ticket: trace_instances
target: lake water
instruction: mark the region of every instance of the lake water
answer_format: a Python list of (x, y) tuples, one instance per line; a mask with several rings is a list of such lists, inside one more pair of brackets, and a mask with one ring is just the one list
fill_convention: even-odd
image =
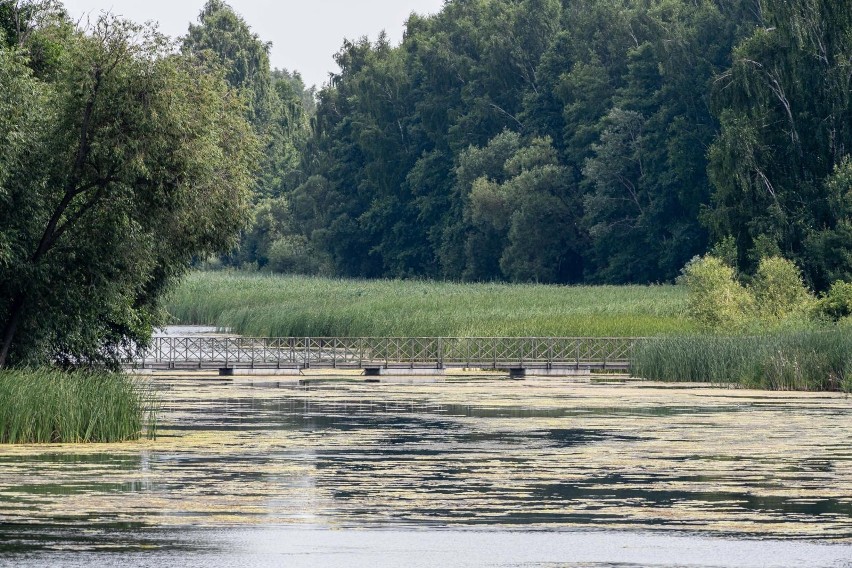
[(457, 377), (438, 382), (364, 382), (363, 378), (319, 376), (294, 379), (178, 375), (149, 377), (161, 393), (163, 412), (158, 439), (125, 444), (0, 447), (0, 565), (282, 566), (852, 566), (852, 399), (836, 394), (777, 393), (603, 380), (530, 379), (516, 382), (496, 377)]

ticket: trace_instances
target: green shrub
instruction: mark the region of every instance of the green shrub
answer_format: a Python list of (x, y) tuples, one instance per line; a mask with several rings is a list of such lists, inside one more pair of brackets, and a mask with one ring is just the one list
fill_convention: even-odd
[(706, 330), (727, 329), (741, 329), (749, 320), (753, 310), (754, 300), (749, 291), (736, 280), (734, 270), (718, 258), (709, 255), (704, 257), (697, 257), (690, 261), (684, 268), (679, 282), (687, 288), (687, 310), (688, 316)]
[(763, 331), (767, 329), (799, 328), (810, 319), (814, 311), (815, 300), (803, 281), (801, 273), (794, 263), (779, 256), (768, 257), (761, 260), (749, 286), (745, 287), (737, 279), (734, 269), (716, 256), (708, 255), (701, 258), (695, 258), (686, 265), (679, 280), (687, 289), (687, 315), (706, 331), (732, 333), (746, 330)]
[(793, 317), (805, 315), (811, 307), (814, 299), (803, 281), (801, 273), (794, 263), (781, 257), (777, 256), (761, 259), (750, 289), (755, 301), (755, 313), (758, 318), (769, 323), (776, 323)]
[(840, 281), (835, 281), (827, 292), (816, 301), (815, 310), (819, 315), (833, 321), (839, 321), (852, 315), (852, 283)]
[(709, 255), (718, 258), (725, 264), (731, 267), (736, 271), (738, 263), (738, 253), (735, 239), (731, 236), (726, 236), (715, 244), (709, 251)]

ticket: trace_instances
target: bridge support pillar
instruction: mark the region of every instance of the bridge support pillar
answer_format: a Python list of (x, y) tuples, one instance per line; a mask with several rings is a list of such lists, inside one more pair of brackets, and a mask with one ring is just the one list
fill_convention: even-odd
[(232, 367), (225, 367), (219, 369), (219, 376), (234, 376), (234, 368)]
[(526, 374), (526, 369), (522, 367), (515, 367), (509, 369), (509, 379), (521, 379), (525, 378)]

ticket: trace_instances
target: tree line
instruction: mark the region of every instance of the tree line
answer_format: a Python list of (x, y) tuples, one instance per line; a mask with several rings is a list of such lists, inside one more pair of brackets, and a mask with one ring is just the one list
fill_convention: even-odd
[[(737, 268), (753, 273), (761, 258), (783, 256), (796, 262), (817, 289), (852, 275), (852, 233), (850, 192), (852, 1), (812, 0), (449, 0), (437, 15), (410, 15), (402, 44), (393, 47), (387, 39), (346, 41), (334, 57), (340, 69), (316, 95), (316, 108), (301, 107), (301, 123), (287, 122), (293, 151), (284, 162), (269, 158), (254, 221), (230, 261), (278, 270), (364, 277), (421, 277), (471, 281), (496, 280), (571, 283), (640, 283), (672, 281), (690, 259), (711, 249), (724, 251)], [(210, 2), (217, 10), (232, 13), (226, 4)]]

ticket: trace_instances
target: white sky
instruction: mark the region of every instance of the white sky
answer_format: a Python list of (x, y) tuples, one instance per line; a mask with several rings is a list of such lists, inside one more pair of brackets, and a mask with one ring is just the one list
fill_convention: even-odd
[[(337, 69), (332, 57), (340, 48), (344, 38), (356, 39), (366, 35), (374, 41), (381, 30), (385, 30), (394, 45), (401, 40), (405, 21), (410, 13), (429, 14), (439, 12), (444, 0), (285, 0), (281, 1), (247, 0), (228, 0), (229, 4), (243, 17), (252, 29), (263, 41), (272, 42), (271, 61), (273, 67), (299, 71), (307, 84), (320, 86), (327, 81), (328, 73)], [(90, 15), (96, 16), (102, 11), (109, 11), (138, 22), (157, 21), (162, 32), (173, 37), (185, 35), (190, 22), (196, 23), (198, 14), (206, 0), (63, 0), (64, 4), (72, 18), (76, 19)]]

